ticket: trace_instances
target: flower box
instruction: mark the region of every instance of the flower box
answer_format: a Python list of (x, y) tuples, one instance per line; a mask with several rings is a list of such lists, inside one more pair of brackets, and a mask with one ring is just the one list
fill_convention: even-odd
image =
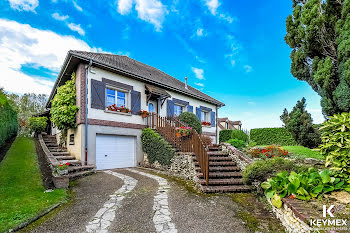
[(123, 106), (119, 107), (118, 108), (116, 104), (112, 104), (114, 105), (111, 105), (107, 107), (108, 111), (120, 112), (125, 113), (129, 113), (131, 112), (130, 109), (127, 108)]
[(177, 127), (176, 130), (176, 136), (179, 137), (183, 137), (190, 136), (192, 133), (192, 127), (188, 127), (180, 126), (182, 127)]
[(203, 126), (211, 126), (211, 122), (207, 122), (203, 121), (204, 122), (201, 122)]
[(149, 112), (144, 110), (141, 110), (140, 113), (143, 119), (144, 118), (145, 118), (149, 116)]

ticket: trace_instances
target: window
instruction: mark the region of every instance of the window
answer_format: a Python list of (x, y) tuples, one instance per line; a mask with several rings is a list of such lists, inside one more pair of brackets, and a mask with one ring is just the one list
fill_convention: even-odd
[(69, 145), (74, 145), (75, 144), (74, 141), (74, 134), (70, 134), (69, 139)]
[(114, 104), (116, 104), (117, 107), (121, 107), (122, 106), (127, 107), (127, 95), (128, 93), (124, 91), (116, 90), (108, 88), (106, 90), (106, 107), (110, 106)]
[(152, 113), (154, 112), (154, 107), (153, 103), (149, 103), (148, 108), (149, 108), (149, 112)]
[(211, 121), (210, 118), (210, 113), (202, 110), (201, 113), (201, 121), (204, 122), (210, 122)]
[(175, 103), (174, 108), (174, 114), (175, 116), (179, 116), (183, 111), (183, 106), (179, 105), (176, 105)]

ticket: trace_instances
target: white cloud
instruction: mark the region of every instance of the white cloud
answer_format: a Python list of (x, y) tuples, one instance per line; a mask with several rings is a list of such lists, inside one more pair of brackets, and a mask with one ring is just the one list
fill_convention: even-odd
[(21, 66), (28, 64), (35, 64), (32, 66), (42, 67), (56, 73), (58, 72), (67, 54), (68, 50), (72, 49), (90, 51), (97, 51), (101, 49), (92, 48), (86, 43), (71, 36), (64, 36), (48, 30), (42, 30), (34, 28), (27, 24), (21, 24), (15, 21), (0, 19), (0, 55), (0, 68), (1, 72), (0, 81), (0, 86), (4, 87), (6, 91), (20, 93), (27, 93), (29, 92), (49, 94), (53, 85), (53, 81), (48, 81), (46, 78), (24, 74), (21, 70)]
[(235, 66), (236, 62), (236, 60), (234, 58), (234, 54), (227, 54), (226, 53), (225, 58), (228, 58), (231, 65), (231, 66)]
[(202, 87), (204, 87), (204, 84), (202, 83), (193, 83), (196, 85)]
[(53, 13), (51, 16), (55, 19), (59, 21), (64, 21), (68, 19), (70, 17), (67, 15), (60, 15), (60, 14), (56, 12), (57, 13)]
[(85, 31), (81, 28), (80, 24), (69, 23), (68, 26), (72, 31), (76, 31), (77, 32), (81, 35), (83, 36), (85, 35)]
[(205, 4), (208, 8), (212, 15), (216, 15), (217, 13), (217, 9), (220, 5), (219, 1), (217, 0), (205, 0)]
[(12, 8), (19, 11), (31, 11), (35, 13), (35, 8), (39, 6), (39, 1), (37, 0), (9, 0), (11, 8)]
[(232, 23), (235, 19), (232, 17), (228, 15), (221, 13), (219, 16), (219, 18), (228, 22), (228, 23)]
[(82, 7), (79, 6), (76, 1), (73, 1), (73, 4), (76, 9), (81, 12), (83, 11)]
[(202, 37), (207, 36), (207, 34), (204, 30), (203, 28), (199, 28), (196, 30), (196, 34), (198, 37)]
[(133, 4), (135, 3), (135, 10), (136, 10), (138, 14), (138, 18), (139, 18), (144, 21), (151, 23), (155, 27), (156, 31), (161, 31), (162, 27), (162, 24), (165, 18), (165, 15), (168, 14), (168, 11), (164, 5), (158, 0), (118, 0), (118, 4), (117, 2), (118, 8), (118, 12), (123, 15), (130, 13), (132, 9)]
[(238, 43), (232, 35), (227, 35), (226, 37), (228, 48), (229, 46), (229, 53), (225, 55), (225, 59), (226, 58), (230, 61), (231, 65), (231, 66), (235, 66), (236, 62), (236, 58), (235, 58), (238, 53), (239, 50), (241, 49), (239, 44)]
[(195, 75), (197, 79), (203, 80), (205, 79), (204, 76), (204, 70), (199, 68), (193, 67), (191, 67), (191, 68)]
[(246, 65), (245, 64), (243, 68), (245, 69), (246, 73), (248, 73), (252, 71), (252, 66)]

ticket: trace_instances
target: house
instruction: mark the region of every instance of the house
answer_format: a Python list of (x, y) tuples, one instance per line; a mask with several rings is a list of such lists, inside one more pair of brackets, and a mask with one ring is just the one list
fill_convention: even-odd
[(220, 130), (229, 129), (237, 129), (241, 130), (242, 126), (242, 125), (241, 121), (232, 121), (227, 118), (229, 117), (225, 117), (223, 118), (217, 118), (217, 123), (219, 130), (220, 132)]
[[(68, 152), (83, 163), (96, 165), (97, 169), (107, 169), (138, 166), (143, 162), (143, 155), (140, 136), (143, 128), (146, 127), (145, 121), (140, 114), (141, 109), (163, 116), (176, 116), (186, 111), (195, 113), (202, 122), (207, 122), (203, 127), (203, 134), (212, 137), (214, 142), (218, 142), (218, 128), (216, 122), (218, 111), (224, 104), (196, 89), (177, 79), (155, 68), (125, 56), (110, 54), (79, 51), (69, 51), (51, 93), (46, 107), (50, 109), (51, 101), (55, 95), (57, 88), (71, 78), (72, 73), (76, 72), (76, 105), (80, 108), (76, 118), (77, 128), (68, 130), (67, 139), (67, 148)], [(128, 108), (132, 111), (127, 113), (112, 111), (110, 106), (115, 105), (119, 107), (123, 106)], [(58, 138), (60, 133), (53, 125), (50, 132)]]

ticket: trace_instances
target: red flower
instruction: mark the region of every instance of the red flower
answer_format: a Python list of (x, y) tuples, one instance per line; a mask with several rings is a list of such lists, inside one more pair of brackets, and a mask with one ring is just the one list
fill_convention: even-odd
[(61, 167), (64, 165), (62, 164), (58, 165)]
[(291, 199), (295, 199), (297, 197), (293, 194), (291, 195), (290, 196)]
[(64, 164), (68, 166), (69, 166), (69, 163)]

